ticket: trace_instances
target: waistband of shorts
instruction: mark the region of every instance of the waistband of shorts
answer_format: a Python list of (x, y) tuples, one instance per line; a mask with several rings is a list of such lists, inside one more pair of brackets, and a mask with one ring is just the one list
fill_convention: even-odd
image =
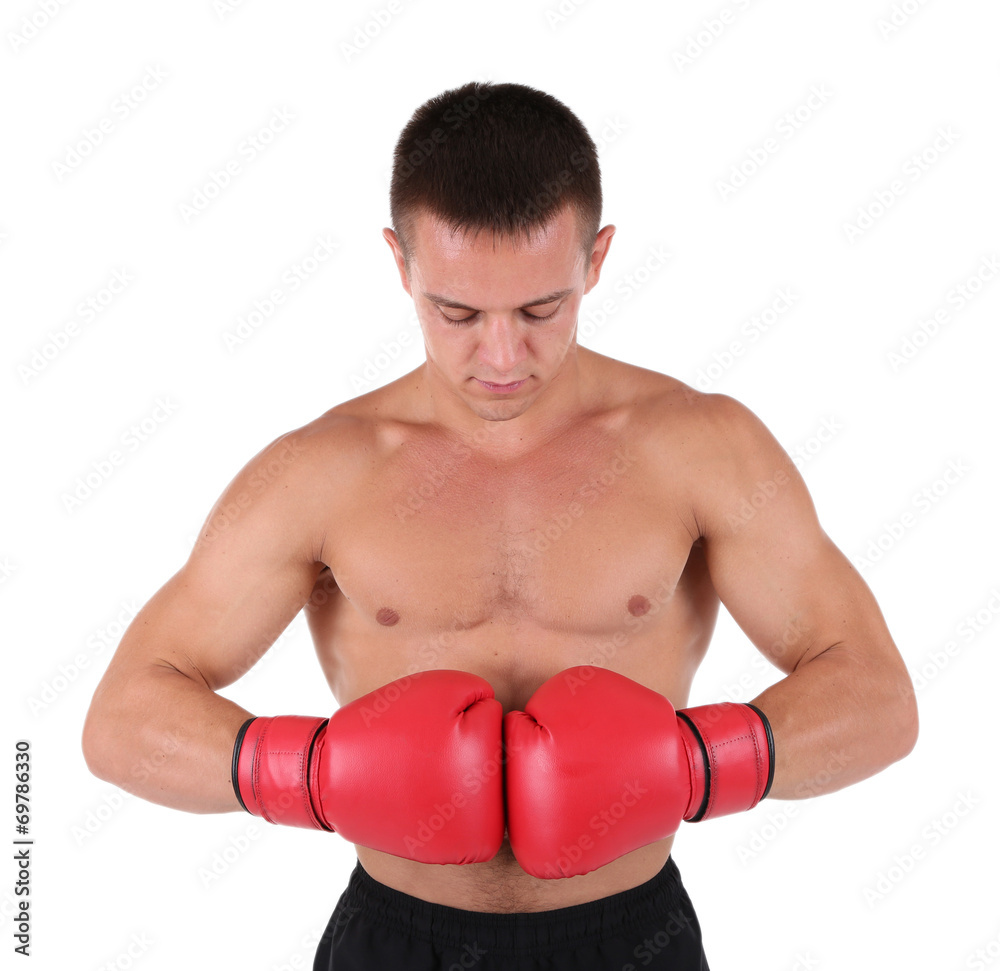
[(497, 913), (466, 910), (425, 901), (387, 886), (371, 877), (358, 862), (351, 876), (342, 903), (364, 918), (406, 935), (442, 946), (461, 947), (475, 942), (491, 951), (515, 955), (575, 946), (587, 946), (615, 936), (632, 927), (664, 919), (686, 920), (684, 913), (691, 908), (672, 855), (655, 877), (633, 888), (589, 902), (551, 910), (522, 913)]

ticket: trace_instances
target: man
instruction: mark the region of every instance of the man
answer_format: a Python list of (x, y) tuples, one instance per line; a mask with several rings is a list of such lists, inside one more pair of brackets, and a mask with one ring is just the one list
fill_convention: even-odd
[[(868, 777), (912, 750), (918, 729), (912, 684), (870, 590), (822, 529), (796, 466), (755, 416), (730, 397), (697, 393), (679, 381), (578, 347), (575, 328), (583, 296), (596, 285), (616, 227), (600, 227), (601, 187), (595, 146), (576, 116), (550, 95), (519, 85), (471, 83), (433, 98), (417, 110), (396, 144), (387, 240), (424, 332), (426, 363), (386, 387), (342, 404), (255, 455), (219, 498), (185, 566), (151, 599), (127, 631), (94, 697), (83, 736), (91, 771), (152, 801), (194, 812), (250, 811), (273, 822), (338, 832), (356, 844), (359, 862), (317, 952), (315, 968), (707, 968), (699, 925), (669, 851), (680, 823), (752, 808), (762, 797), (797, 798), (831, 791)], [(257, 717), (214, 693), (243, 674), (303, 607), (338, 709), (333, 715)], [(748, 705), (685, 706), (696, 669), (707, 649), (721, 600), (755, 645), (786, 675)], [(135, 780), (129, 768), (156, 752), (158, 771)]]

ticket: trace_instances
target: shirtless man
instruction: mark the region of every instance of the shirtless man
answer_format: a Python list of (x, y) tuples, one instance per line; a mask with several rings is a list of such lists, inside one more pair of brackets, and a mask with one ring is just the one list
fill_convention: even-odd
[[(595, 146), (574, 114), (554, 98), (524, 86), (472, 83), (433, 98), (416, 112), (397, 144), (391, 194), (393, 230), (383, 231), (423, 329), (427, 361), (394, 383), (342, 404), (275, 441), (247, 463), (214, 506), (187, 563), (146, 605), (128, 629), (97, 690), (84, 729), (84, 752), (92, 772), (154, 802), (193, 812), (252, 811), (274, 821), (334, 830), (355, 842), (359, 861), (316, 955), (317, 968), (707, 968), (696, 917), (670, 855), (674, 832), (713, 786), (738, 788), (744, 766), (752, 790), (741, 810), (762, 797), (790, 799), (830, 792), (868, 777), (912, 750), (918, 717), (909, 676), (869, 588), (821, 528), (803, 481), (786, 453), (751, 411), (726, 395), (698, 393), (678, 380), (578, 347), (575, 328), (583, 297), (595, 286), (616, 227), (600, 227), (601, 189)], [(710, 640), (721, 600), (756, 647), (786, 675), (748, 705), (715, 706), (701, 724), (706, 740), (736, 710), (751, 726), (698, 784), (696, 734), (678, 717)], [(261, 719), (214, 692), (241, 677), (303, 607), (337, 710), (332, 719)], [(156, 752), (160, 768), (137, 779), (130, 769)], [(441, 811), (433, 818), (411, 807), (418, 796)], [(570, 818), (579, 806), (592, 823), (585, 833)], [(501, 708), (506, 714), (507, 765), (501, 750)], [(290, 732), (268, 751), (266, 730)]]

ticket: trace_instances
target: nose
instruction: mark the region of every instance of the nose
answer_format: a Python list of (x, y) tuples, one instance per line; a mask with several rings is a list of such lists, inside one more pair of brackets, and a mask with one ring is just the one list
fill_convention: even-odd
[(513, 372), (521, 362), (527, 359), (527, 347), (521, 330), (516, 321), (500, 316), (488, 317), (481, 333), (481, 338), (478, 349), (478, 360), (498, 376), (505, 376)]

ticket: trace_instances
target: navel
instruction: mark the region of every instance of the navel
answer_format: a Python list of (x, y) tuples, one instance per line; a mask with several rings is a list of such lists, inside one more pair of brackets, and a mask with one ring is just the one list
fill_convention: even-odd
[(394, 626), (399, 620), (399, 614), (391, 608), (384, 607), (379, 609), (376, 615), (376, 621), (381, 625), (389, 627)]
[(628, 600), (627, 608), (630, 614), (637, 617), (645, 614), (649, 611), (651, 606), (650, 602), (645, 596), (639, 595), (634, 595)]

